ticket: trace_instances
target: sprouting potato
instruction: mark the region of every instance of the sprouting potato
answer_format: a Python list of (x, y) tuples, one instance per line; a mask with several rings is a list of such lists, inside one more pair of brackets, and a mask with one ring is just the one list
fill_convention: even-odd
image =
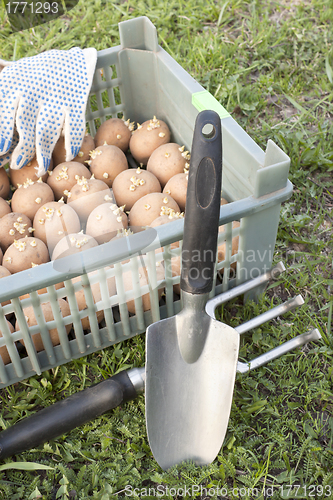
[(12, 211), (9, 203), (4, 199), (0, 197), (0, 219), (5, 215), (9, 214)]
[(170, 140), (170, 131), (167, 125), (164, 121), (157, 119), (154, 115), (154, 118), (138, 125), (137, 129), (132, 134), (129, 145), (132, 156), (140, 163), (146, 165), (151, 154), (160, 146), (169, 142)]
[[(138, 271), (139, 275), (138, 276), (140, 288), (141, 288), (149, 283), (149, 276), (148, 271), (146, 267), (139, 267)], [(133, 276), (131, 271), (127, 271), (122, 275), (125, 292), (133, 289)], [(164, 267), (162, 262), (156, 262), (156, 278), (158, 282), (164, 279)], [(151, 305), (150, 296), (149, 292), (142, 295), (142, 300), (143, 310), (146, 311), (151, 309)], [(133, 314), (135, 313), (135, 303), (134, 299), (127, 300), (127, 307), (129, 312)], [(164, 286), (158, 288), (158, 300), (160, 300), (164, 287)]]
[(164, 214), (168, 215), (179, 212), (180, 214), (180, 208), (174, 199), (169, 195), (161, 193), (151, 193), (144, 196), (134, 203), (129, 214), (129, 225), (132, 227), (139, 227), (151, 225), (151, 222), (159, 216)]
[(180, 146), (175, 143), (167, 143), (160, 146), (153, 151), (147, 163), (147, 170), (153, 173), (159, 180), (163, 188), (169, 180), (174, 176), (188, 170), (190, 157), (189, 152), (185, 150), (185, 146)]
[[(0, 268), (0, 279), (4, 277), (10, 276), (11, 274), (11, 272), (5, 267), (1, 265)], [(1, 303), (1, 306), (4, 306), (10, 304), (10, 300), (8, 300)]]
[(117, 175), (112, 185), (112, 188), (115, 199), (118, 206), (123, 206), (126, 211), (130, 210), (135, 202), (140, 198), (150, 193), (161, 192), (161, 186), (155, 175), (139, 167), (137, 169), (133, 168), (125, 170)]
[(102, 123), (98, 129), (94, 138), (96, 147), (101, 146), (105, 144), (116, 146), (124, 152), (128, 151), (129, 143), (134, 124), (130, 122), (130, 120), (125, 121), (124, 119), (115, 118), (111, 118)]
[(36, 266), (50, 261), (48, 248), (43, 241), (37, 238), (28, 236), (14, 241), (7, 249), (4, 254), (2, 265), (8, 269), (13, 274)]
[(52, 253), (52, 260), (79, 253), (87, 249), (92, 248), (98, 245), (97, 241), (92, 237), (79, 232), (67, 235), (60, 240), (55, 247)]
[(51, 173), (47, 181), (47, 183), (52, 189), (54, 193), (54, 197), (57, 201), (63, 198), (66, 202), (68, 194), (71, 189), (76, 183), (78, 178), (84, 177), (88, 179), (92, 176), (88, 168), (84, 165), (75, 161), (71, 161), (58, 164)]
[(90, 152), (90, 161), (85, 162), (89, 165), (91, 172), (95, 178), (103, 181), (110, 187), (111, 187), (116, 176), (128, 168), (128, 165), (126, 157), (123, 151), (116, 146), (104, 144), (104, 145), (98, 147)]
[(73, 208), (69, 205), (59, 201), (57, 202), (53, 201), (45, 204), (36, 212), (33, 222), (34, 232), (34, 236), (42, 240), (48, 247), (51, 254), (56, 244), (67, 234), (80, 232), (81, 226), (79, 217)]
[(93, 209), (103, 203), (114, 202), (114, 198), (112, 192), (108, 186), (104, 181), (92, 177), (89, 179), (83, 178), (78, 178), (76, 184), (71, 189), (68, 195), (68, 203), (75, 211), (78, 215), (81, 221), (85, 223)]
[[(226, 254), (226, 243), (224, 242), (219, 245), (218, 246), (218, 253), (217, 251), (218, 262), (225, 260)], [(235, 255), (238, 251), (239, 241), (239, 236), (234, 236), (232, 239), (232, 243), (231, 256)], [(240, 222), (236, 221), (235, 220), (232, 224), (232, 229), (235, 229), (240, 227)], [(223, 224), (219, 229), (219, 233), (224, 232), (225, 228)], [(236, 263), (232, 263), (230, 267), (235, 270), (236, 268)]]
[(88, 217), (86, 227), (86, 234), (94, 237), (99, 244), (107, 242), (116, 236), (117, 232), (128, 227), (127, 215), (124, 212), (123, 207), (119, 207), (113, 203), (104, 203), (93, 210)]
[(177, 202), (181, 210), (185, 211), (186, 200), (188, 180), (188, 173), (183, 172), (177, 174), (170, 178), (163, 189), (163, 193), (168, 194)]
[(0, 170), (0, 197), (4, 198), (5, 199), (7, 198), (10, 192), (10, 183), (9, 178), (7, 172), (4, 167), (1, 167)]
[[(36, 319), (34, 310), (32, 305), (27, 307), (23, 309), (23, 311), (29, 328), (38, 324)], [(41, 304), (42, 312), (46, 323), (54, 320), (53, 310), (50, 302), (46, 302)], [(44, 345), (42, 339), (41, 333), (36, 333), (32, 335), (32, 340), (34, 344), (35, 348), (37, 352), (44, 350)], [(60, 298), (58, 301), (59, 308), (61, 313), (63, 317), (70, 315), (70, 310), (68, 302), (65, 300)], [(59, 334), (57, 328), (49, 329), (49, 333), (52, 344), (55, 346), (60, 344), (60, 339)], [(72, 323), (64, 326), (68, 335), (70, 329), (71, 331)], [(17, 320), (15, 327), (16, 331), (19, 331), (20, 327)], [(22, 343), (24, 346), (24, 341), (22, 338)]]
[(15, 212), (10, 212), (2, 217), (0, 220), (0, 247), (4, 253), (10, 245), (16, 240), (18, 240), (27, 236), (31, 236), (34, 230), (32, 226), (32, 222), (30, 218), (23, 213)]
[[(89, 159), (89, 152), (95, 148), (95, 144), (94, 140), (90, 134), (86, 134), (83, 139), (81, 147), (78, 155), (74, 157), (71, 161), (80, 163), (85, 164), (83, 163)], [(52, 154), (52, 158), (55, 166), (60, 164), (66, 162), (66, 156), (65, 143), (64, 136), (61, 135), (55, 146)]]
[(38, 209), (47, 202), (54, 201), (54, 194), (50, 186), (46, 183), (44, 183), (41, 179), (35, 182), (29, 180), (22, 185), (20, 185), (13, 194), (12, 198), (11, 205), (13, 211), (23, 213), (32, 220), (34, 217)]
[[(76, 301), (78, 306), (79, 312), (88, 308), (87, 304), (83, 286), (75, 292)], [(94, 283), (90, 283), (90, 288), (93, 296), (93, 300), (95, 304), (101, 301), (102, 296), (99, 282)], [(109, 296), (113, 296), (116, 292), (115, 281), (114, 277), (107, 279), (108, 292)], [(90, 330), (90, 322), (88, 316), (81, 318), (81, 322), (83, 330)], [(100, 323), (104, 316), (104, 311), (99, 309), (96, 313), (97, 322)], [(71, 280), (73, 284), (81, 281), (81, 276), (76, 277)], [(95, 271), (87, 274), (89, 278), (95, 275), (97, 271)]]
[[(30, 179), (34, 182), (38, 181), (39, 177), (37, 175), (38, 167), (37, 158), (35, 157), (26, 165), (20, 169), (15, 169), (9, 168), (9, 174), (11, 183), (16, 189), (21, 183), (21, 185), (25, 183)], [(53, 163), (52, 158), (47, 172), (41, 177), (42, 181), (47, 182), (48, 177), (53, 168)]]
[[(2, 359), (2, 360), (5, 365), (10, 363), (11, 361), (8, 351), (6, 346), (2, 346), (1, 348), (0, 346), (0, 356)], [(10, 331), (12, 333), (14, 332), (14, 328), (12, 324), (6, 319), (7, 324)], [(1, 330), (0, 331), (0, 337), (3, 337)]]

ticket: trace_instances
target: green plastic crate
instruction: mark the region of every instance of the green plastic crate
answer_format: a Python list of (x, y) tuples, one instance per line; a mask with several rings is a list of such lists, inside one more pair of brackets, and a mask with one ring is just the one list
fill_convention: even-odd
[[(111, 242), (81, 253), (79, 257), (63, 259), (60, 265), (51, 262), (1, 279), (0, 302), (10, 299), (10, 304), (0, 307), (0, 326), (3, 336), (0, 340), (0, 348), (6, 346), (12, 362), (4, 366), (0, 357), (0, 387), (4, 387), (69, 361), (89, 354), (144, 332), (149, 323), (172, 315), (180, 310), (180, 300), (173, 294), (173, 285), (179, 282), (179, 277), (173, 277), (166, 271), (165, 279), (157, 281), (156, 262), (163, 259), (166, 269), (172, 255), (180, 254), (184, 220), (180, 219), (158, 228), (153, 232), (136, 234), (115, 243)], [(263, 272), (271, 266), (278, 226), (281, 203), (292, 195), (292, 185), (288, 179), (290, 159), (279, 147), (269, 140), (265, 152), (256, 144), (216, 100), (204, 89), (158, 45), (156, 29), (146, 16), (119, 23), (121, 45), (99, 52), (87, 113), (87, 123), (93, 136), (97, 126), (108, 118), (123, 115), (133, 121), (141, 123), (155, 115), (168, 123), (172, 133), (172, 140), (190, 149), (196, 116), (202, 109), (215, 109), (222, 119), (223, 147), (223, 195), (230, 203), (221, 207), (220, 224), (225, 224), (225, 231), (219, 235), (219, 244), (226, 240), (226, 260), (217, 264), (216, 271), (219, 278), (211, 294), (214, 295)], [(46, 286), (48, 291), (45, 297), (51, 303), (55, 320), (46, 324), (41, 313), (40, 296), (35, 291)], [(74, 292), (83, 287), (89, 309), (79, 313)], [(131, 271), (137, 283), (133, 290), (125, 293), (122, 276), (127, 269)], [(20, 324), (20, 330), (10, 335), (4, 316), (13, 312)], [(143, 258), (148, 268), (149, 283), (142, 288), (138, 283), (138, 270), (142, 263)], [(28, 327), (23, 311), (29, 304), (33, 306), (39, 325)], [(71, 314), (63, 319), (60, 313), (57, 298), (68, 297)], [(94, 281), (101, 284), (101, 300), (94, 305), (90, 286)], [(30, 337), (40, 331), (45, 349), (37, 353)], [(49, 328), (58, 328), (61, 344), (53, 347), (50, 339)], [(106, 281), (112, 277), (116, 280), (117, 294), (109, 298)], [(143, 312), (141, 295), (150, 293), (151, 310)], [(129, 315), (125, 301), (135, 297), (136, 315)], [(88, 314), (90, 320), (91, 332), (83, 332), (80, 319)], [(239, 235), (239, 252), (231, 256), (231, 240)], [(104, 323), (98, 324), (96, 318), (96, 310), (104, 310)], [(65, 324), (73, 323), (73, 334), (69, 339), (65, 330)], [(158, 288), (165, 288), (165, 294), (162, 301), (158, 301)], [(232, 263), (237, 267), (236, 278), (231, 278), (230, 267)], [(171, 250), (170, 244), (180, 240), (180, 248)], [(54, 285), (63, 281), (66, 287), (56, 291)], [(71, 278), (79, 275), (82, 281), (73, 285)], [(232, 221), (240, 221), (240, 228), (232, 229)], [(17, 349), (23, 338), (26, 352)], [(163, 246), (164, 254), (156, 255), (155, 249)], [(17, 298), (26, 293), (31, 293), (24, 301)], [(89, 278), (87, 273), (97, 270), (96, 274)]]

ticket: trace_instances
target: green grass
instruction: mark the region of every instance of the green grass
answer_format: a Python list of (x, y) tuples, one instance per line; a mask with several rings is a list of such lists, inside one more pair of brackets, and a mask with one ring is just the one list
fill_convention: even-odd
[[(299, 293), (306, 302), (296, 313), (291, 313), (245, 335), (241, 342), (240, 357), (248, 359), (316, 326), (322, 334), (322, 340), (297, 350), (249, 374), (237, 377), (228, 431), (222, 448), (214, 463), (202, 469), (186, 463), (163, 473), (152, 457), (146, 435), (143, 396), (37, 449), (31, 450), (4, 462), (34, 462), (54, 468), (39, 471), (0, 470), (0, 499), (93, 499), (126, 498), (126, 484), (139, 489), (138, 498), (147, 498), (140, 488), (169, 488), (163, 498), (182, 498), (172, 490), (200, 485), (204, 488), (224, 488), (224, 498), (263, 499), (264, 488), (273, 487), (274, 495), (270, 498), (296, 498), (296, 492), (288, 492), (288, 484), (301, 485), (302, 498), (333, 498), (327, 494), (333, 489), (333, 378), (332, 349), (333, 276), (332, 272), (333, 140), (333, 32), (331, 26), (333, 11), (331, 0), (279, 1), (268, 2), (235, 0), (223, 2), (189, 1), (82, 1), (63, 18), (28, 31), (12, 34), (6, 26), (4, 12), (0, 10), (0, 58), (9, 59), (32, 55), (51, 48), (66, 49), (74, 46), (104, 48), (119, 44), (117, 22), (146, 14), (157, 27), (159, 42), (191, 75), (213, 94), (255, 141), (265, 150), (268, 138), (277, 143), (291, 158), (290, 180), (295, 184), (293, 196), (282, 208), (274, 261), (283, 260), (288, 269), (275, 288), (270, 288), (258, 304), (235, 300), (221, 311), (223, 320), (234, 326)], [(0, 391), (2, 407), (0, 425), (4, 429), (39, 409), (104, 379), (122, 368), (144, 365), (144, 337), (141, 336)], [(183, 494), (184, 498), (206, 498), (194, 488), (193, 495)], [(237, 497), (233, 488), (243, 492)]]

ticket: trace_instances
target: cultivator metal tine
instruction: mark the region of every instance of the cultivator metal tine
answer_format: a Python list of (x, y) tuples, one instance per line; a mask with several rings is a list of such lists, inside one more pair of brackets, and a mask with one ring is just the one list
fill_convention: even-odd
[[(318, 329), (313, 329), (312, 331), (302, 334), (259, 356), (248, 362), (237, 362), (237, 372), (241, 373), (245, 373), (264, 365), (270, 361), (279, 357), (308, 342), (317, 340), (322, 338)], [(206, 312), (213, 318), (215, 318), (215, 309), (220, 305), (249, 291), (258, 286), (266, 283), (272, 279), (276, 279), (285, 271), (285, 267), (281, 261), (276, 265), (271, 270), (256, 278), (248, 281), (209, 300), (206, 305)], [(235, 327), (235, 330), (241, 335), (259, 326), (304, 304), (304, 299), (299, 295), (265, 312), (254, 318)]]
[(319, 340), (322, 337), (318, 329), (314, 329), (309, 332), (303, 333), (273, 349), (255, 358), (247, 363), (238, 361), (237, 366), (237, 372), (242, 373), (246, 373), (266, 364), (271, 361), (289, 352), (294, 349), (303, 345), (311, 341)]
[(277, 265), (267, 272), (255, 278), (238, 285), (233, 288), (214, 297), (208, 301), (205, 308), (206, 312), (210, 317), (215, 318), (215, 311), (216, 307), (253, 289), (268, 282), (271, 279), (277, 279), (285, 270), (285, 265), (280, 261)]
[(269, 310), (250, 320), (235, 327), (235, 330), (240, 334), (244, 334), (250, 330), (260, 326), (265, 323), (298, 307), (304, 304), (304, 300), (301, 295), (295, 297)]

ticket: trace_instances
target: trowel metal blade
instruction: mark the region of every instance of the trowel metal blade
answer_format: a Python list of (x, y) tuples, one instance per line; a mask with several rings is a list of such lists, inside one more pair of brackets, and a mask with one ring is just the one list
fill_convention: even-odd
[(239, 334), (232, 328), (208, 317), (202, 322), (209, 326), (201, 356), (193, 363), (185, 362), (180, 351), (177, 332), (177, 315), (149, 326), (147, 330), (146, 349), (146, 418), (149, 443), (154, 456), (161, 468), (165, 470), (176, 464), (189, 460), (200, 466), (211, 463), (217, 455), (223, 443), (227, 428), (232, 401), (236, 373), (239, 345)]

